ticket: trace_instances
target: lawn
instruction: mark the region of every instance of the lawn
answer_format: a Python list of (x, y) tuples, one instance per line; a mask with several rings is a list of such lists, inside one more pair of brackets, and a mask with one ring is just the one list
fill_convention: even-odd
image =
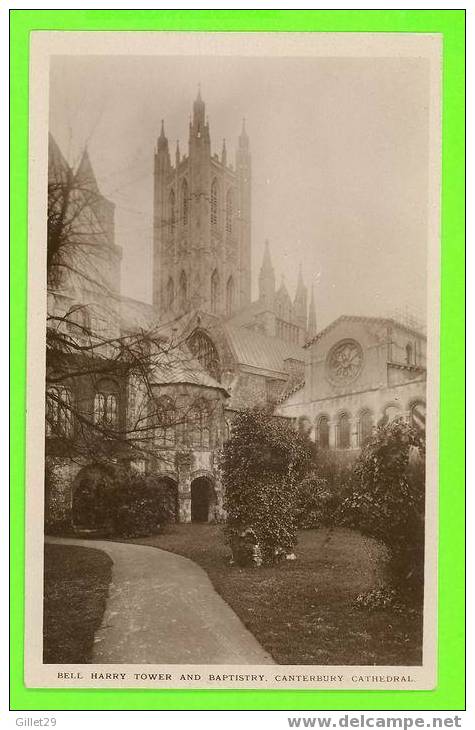
[(357, 595), (377, 585), (384, 574), (384, 549), (377, 543), (348, 529), (300, 531), (296, 552), (297, 560), (285, 562), (273, 567), (243, 569), (229, 566), (230, 554), (224, 540), (222, 528), (216, 525), (177, 524), (168, 526), (162, 534), (128, 541), (158, 547), (190, 558), (205, 569), (217, 591), (235, 611), (244, 623), (279, 664), (348, 665), (419, 665), (422, 660), (422, 610), (415, 609), (399, 612), (389, 609), (373, 611), (356, 607), (353, 602)]
[(111, 575), (112, 561), (104, 552), (96, 549), (62, 545), (46, 544), (45, 549), (43, 655), (43, 663), (91, 663), (95, 631), (100, 627), (105, 608)]

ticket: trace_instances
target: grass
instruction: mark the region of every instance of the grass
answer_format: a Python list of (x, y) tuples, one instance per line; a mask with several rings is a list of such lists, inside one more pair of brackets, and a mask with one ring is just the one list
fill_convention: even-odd
[(112, 561), (105, 553), (97, 549), (51, 544), (46, 544), (45, 549), (43, 655), (44, 663), (91, 663), (95, 631), (100, 626), (105, 609), (111, 575)]
[(383, 576), (385, 555), (382, 546), (348, 529), (300, 531), (296, 552), (297, 560), (284, 562), (273, 567), (243, 569), (229, 566), (230, 554), (224, 540), (222, 528), (216, 525), (178, 524), (168, 526), (162, 534), (127, 541), (161, 548), (190, 558), (206, 570), (216, 590), (236, 612), (243, 622), (279, 664), (356, 665), (420, 665), (422, 661), (422, 610), (415, 608), (403, 612), (392, 609), (371, 610), (356, 607), (353, 602), (357, 595), (378, 585)]

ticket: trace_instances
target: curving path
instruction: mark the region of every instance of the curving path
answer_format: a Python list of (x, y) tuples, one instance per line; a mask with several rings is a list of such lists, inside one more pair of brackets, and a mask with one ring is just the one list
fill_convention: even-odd
[(205, 571), (189, 559), (152, 547), (105, 541), (47, 537), (46, 542), (95, 548), (106, 552), (113, 561), (112, 576), (107, 604), (101, 627), (96, 634), (92, 662), (96, 664), (106, 663), (201, 664), (273, 664), (274, 660), (260, 645), (229, 606), (215, 591)]

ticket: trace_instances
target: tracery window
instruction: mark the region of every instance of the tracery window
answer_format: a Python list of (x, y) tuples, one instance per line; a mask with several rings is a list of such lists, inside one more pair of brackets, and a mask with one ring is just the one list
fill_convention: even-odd
[(189, 201), (188, 184), (185, 178), (182, 183), (181, 191), (182, 209), (182, 223), (184, 227), (188, 224), (189, 210)]
[(232, 276), (230, 276), (227, 282), (226, 289), (226, 315), (231, 316), (234, 310), (234, 304), (235, 292), (234, 281)]
[(218, 308), (219, 292), (219, 276), (217, 270), (215, 269), (212, 274), (211, 279), (211, 309), (212, 313), (217, 313)]
[(70, 389), (64, 386), (52, 386), (47, 389), (46, 402), (46, 436), (71, 437), (73, 433), (72, 400)]
[(189, 442), (192, 447), (205, 448), (209, 448), (210, 444), (210, 415), (205, 399), (198, 399), (189, 410), (187, 419), (188, 427)]
[(350, 448), (350, 419), (348, 413), (342, 413), (338, 419), (337, 430), (337, 440), (338, 448), (343, 449)]
[(317, 443), (320, 448), (325, 449), (329, 449), (329, 429), (330, 431), (329, 418), (323, 414), (318, 420), (317, 425)]
[(215, 227), (218, 221), (218, 185), (216, 179), (213, 179), (211, 186), (210, 199), (210, 221), (212, 226)]
[(229, 189), (226, 195), (225, 218), (225, 226), (227, 234), (232, 234), (233, 230), (233, 193), (232, 189)]
[(168, 396), (164, 395), (157, 400), (156, 405), (156, 420), (157, 424), (156, 435), (156, 441), (158, 446), (171, 448), (175, 445), (176, 437), (175, 429), (176, 423), (176, 410), (173, 400)]
[(94, 398), (94, 406), (93, 419), (95, 424), (104, 428), (115, 428), (118, 424), (118, 397), (117, 388), (114, 383), (105, 382), (98, 385)]
[(187, 341), (189, 349), (209, 375), (219, 381), (221, 375), (220, 362), (217, 350), (212, 340), (206, 333), (201, 330), (195, 330), (190, 336)]

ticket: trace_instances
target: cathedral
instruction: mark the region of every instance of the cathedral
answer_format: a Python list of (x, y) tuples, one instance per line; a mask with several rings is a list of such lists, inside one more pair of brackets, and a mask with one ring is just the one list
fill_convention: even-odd
[[(114, 345), (143, 332), (152, 332), (158, 357), (149, 357), (146, 388), (120, 366), (73, 375), (75, 356), (68, 354), (66, 375), (58, 379), (56, 361), (47, 361), (46, 434), (46, 522), (68, 524), (78, 531), (89, 530), (87, 504), (99, 500), (115, 464), (134, 468), (168, 489), (177, 522), (221, 520), (225, 514), (218, 453), (231, 434), (234, 415), (246, 407), (264, 406), (308, 431), (321, 447), (348, 453), (358, 451), (378, 421), (399, 411), (422, 424), (425, 417), (425, 336), (388, 319), (343, 317), (319, 333), (313, 289), (310, 298), (300, 270), (293, 300), (283, 280), (277, 288), (270, 244), (266, 240), (255, 301), (251, 294), (251, 256), (252, 170), (250, 141), (243, 121), (234, 162), (229, 161), (224, 140), (220, 154), (212, 153), (210, 128), (200, 91), (192, 108), (187, 153), (170, 151), (163, 120), (154, 153), (153, 238), (153, 301), (151, 305), (120, 295), (120, 250), (114, 240), (114, 206), (100, 191), (87, 150), (77, 171), (72, 171), (52, 137), (49, 149), (49, 197), (48, 224), (54, 220), (59, 203), (52, 193), (64, 190), (64, 181), (74, 176), (81, 182), (73, 200), (85, 222), (80, 234), (89, 248), (86, 262), (80, 258), (81, 244), (72, 250), (74, 264), (48, 282), (48, 328), (74, 339), (95, 361), (115, 363)], [(128, 440), (133, 443), (151, 401), (156, 415), (147, 449), (126, 448)], [(79, 456), (66, 447), (86, 438), (85, 422), (91, 425), (90, 449), (82, 449)], [(102, 425), (125, 435), (120, 449), (103, 436)], [(92, 264), (90, 250), (98, 253)]]

